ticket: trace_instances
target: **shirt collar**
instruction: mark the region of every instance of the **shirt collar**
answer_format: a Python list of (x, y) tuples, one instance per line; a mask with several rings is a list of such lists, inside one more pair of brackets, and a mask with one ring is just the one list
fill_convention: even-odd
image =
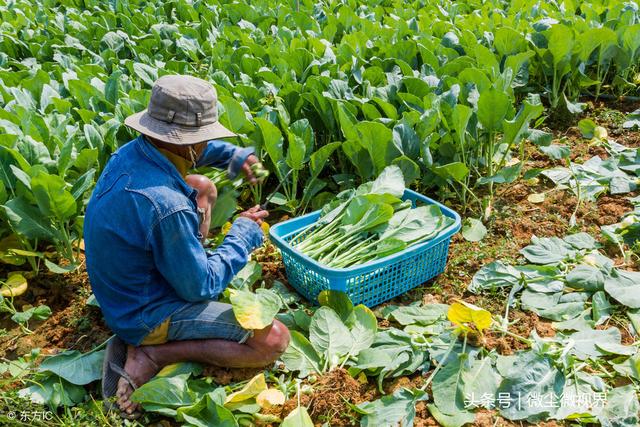
[(170, 161), (176, 168), (182, 177), (185, 178), (191, 166), (191, 162), (184, 158), (168, 150), (158, 147), (154, 147)]
[(184, 191), (186, 195), (191, 195), (195, 190), (186, 183), (183, 176), (182, 177), (177, 167), (153, 145), (146, 141), (142, 135), (141, 135), (136, 138), (135, 143), (144, 156), (160, 167), (173, 177), (178, 184)]

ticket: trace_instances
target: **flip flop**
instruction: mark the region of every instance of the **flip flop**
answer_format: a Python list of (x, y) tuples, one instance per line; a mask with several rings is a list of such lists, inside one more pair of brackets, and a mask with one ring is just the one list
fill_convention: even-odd
[(143, 413), (139, 411), (135, 411), (131, 414), (121, 411), (118, 405), (111, 399), (116, 395), (119, 379), (124, 378), (135, 391), (138, 387), (135, 382), (124, 369), (125, 364), (127, 357), (127, 344), (114, 334), (107, 344), (102, 370), (102, 396), (104, 400), (104, 406), (107, 411), (114, 410), (120, 411), (120, 416), (129, 419), (138, 419)]

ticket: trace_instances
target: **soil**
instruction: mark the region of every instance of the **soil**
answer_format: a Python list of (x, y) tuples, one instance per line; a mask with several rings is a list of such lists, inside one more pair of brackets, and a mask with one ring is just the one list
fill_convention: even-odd
[(279, 282), (287, 283), (286, 275), (283, 268), (281, 255), (278, 249), (272, 243), (267, 243), (267, 244), (255, 251), (252, 256), (252, 259), (260, 263), (262, 267), (263, 279), (267, 284), (271, 284), (274, 281), (281, 281)]
[[(307, 407), (310, 415), (316, 426), (326, 423), (332, 426), (351, 426), (356, 425), (357, 415), (348, 404), (356, 405), (363, 402), (373, 400), (381, 396), (375, 386), (367, 382), (363, 384), (353, 377), (344, 369), (338, 368), (319, 377), (317, 381), (311, 385), (313, 390), (312, 394), (300, 394), (300, 404)], [(298, 406), (298, 397), (294, 396), (283, 405), (279, 407), (273, 407), (263, 411), (271, 415), (275, 415), (283, 419)]]
[(257, 375), (265, 369), (261, 368), (228, 368), (213, 366), (205, 366), (202, 375), (206, 377), (211, 377), (218, 385), (228, 385), (232, 383), (249, 380)]
[(43, 270), (36, 276), (29, 279), (29, 287), (26, 293), (14, 299), (14, 306), (20, 310), (31, 306), (48, 305), (53, 313), (44, 321), (29, 322), (29, 328), (34, 332), (25, 336), (18, 325), (8, 319), (3, 319), (1, 326), (7, 330), (7, 334), (0, 338), (0, 357), (12, 359), (28, 353), (35, 348), (40, 348), (43, 354), (54, 354), (65, 349), (74, 349), (82, 352), (86, 352), (105, 341), (111, 334), (103, 319), (99, 308), (87, 305), (86, 300), (92, 294), (83, 262), (81, 266), (76, 272), (65, 274), (56, 274)]

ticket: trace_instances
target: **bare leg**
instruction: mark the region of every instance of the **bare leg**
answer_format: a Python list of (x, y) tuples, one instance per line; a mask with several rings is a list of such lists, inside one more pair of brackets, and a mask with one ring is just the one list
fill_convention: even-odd
[(204, 217), (199, 230), (203, 237), (203, 239), (207, 237), (211, 221), (211, 213), (217, 199), (217, 189), (210, 179), (203, 175), (192, 174), (186, 176), (185, 180), (187, 184), (198, 191), (197, 200), (197, 207), (204, 212)]
[[(288, 329), (281, 322), (274, 320), (273, 324), (264, 329), (254, 331), (254, 335), (243, 344), (231, 341), (214, 339), (208, 340), (196, 340), (174, 341), (159, 345), (134, 347), (129, 345), (125, 370), (137, 385), (141, 386), (155, 376), (162, 367), (178, 362), (191, 361), (225, 367), (241, 368), (246, 367), (262, 367), (274, 362), (287, 348), (290, 337)], [(125, 379), (120, 379), (117, 393), (118, 403), (121, 409), (129, 414), (137, 409), (137, 404), (128, 400), (133, 391)]]

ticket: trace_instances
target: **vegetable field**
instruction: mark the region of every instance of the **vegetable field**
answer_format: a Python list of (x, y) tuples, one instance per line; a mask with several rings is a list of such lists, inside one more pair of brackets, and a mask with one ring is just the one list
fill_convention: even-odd
[[(321, 0), (166, 0), (0, 0), (0, 424), (34, 426), (78, 425), (308, 426), (635, 426), (640, 425), (640, 5), (637, 0), (536, 1), (530, 0)], [(412, 208), (400, 201), (405, 187), (428, 196), (461, 214), (462, 230), (452, 238), (446, 269), (441, 275), (383, 304), (368, 308), (344, 293), (324, 290), (315, 302), (303, 299), (289, 284), (280, 253), (269, 241), (252, 255), (252, 260), (233, 280), (220, 300), (231, 303), (241, 325), (258, 330), (277, 318), (289, 327), (292, 341), (280, 360), (266, 369), (231, 369), (187, 363), (171, 365), (132, 394), (145, 411), (142, 418), (129, 422), (104, 409), (99, 384), (106, 340), (111, 336), (89, 285), (83, 250), (83, 214), (96, 181), (114, 151), (137, 136), (122, 123), (126, 117), (147, 107), (153, 82), (165, 74), (188, 74), (210, 81), (218, 91), (220, 123), (240, 135), (230, 143), (252, 147), (269, 172), (255, 187), (216, 169), (198, 170), (217, 184), (218, 198), (206, 246), (216, 248), (237, 212), (261, 203), (281, 183), (270, 204), (270, 225), (322, 208), (319, 226), (293, 247), (326, 266), (340, 268), (364, 265), (431, 240), (452, 223), (436, 206)]]

